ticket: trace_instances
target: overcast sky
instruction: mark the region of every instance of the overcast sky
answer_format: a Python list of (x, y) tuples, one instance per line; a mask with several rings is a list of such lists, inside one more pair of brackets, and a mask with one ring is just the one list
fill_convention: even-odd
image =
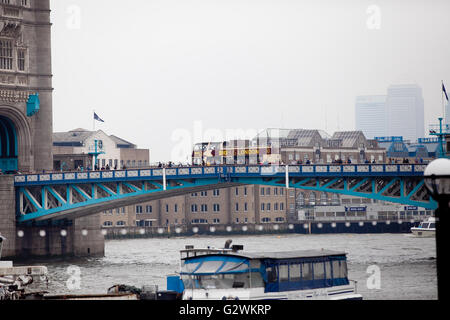
[(96, 128), (118, 136), (150, 150), (151, 161), (186, 160), (190, 153), (179, 146), (201, 141), (214, 132), (214, 138), (229, 137), (232, 132), (251, 134), (265, 128), (307, 128), (322, 129), (331, 134), (336, 130), (355, 130), (354, 108), (356, 95), (386, 94), (389, 84), (416, 83), (423, 88), (425, 104), (425, 129), (442, 115), (441, 79), (450, 91), (450, 1), (402, 0), (375, 1), (353, 0), (131, 0), (51, 0), (53, 30), (52, 34), (54, 89), (54, 131), (66, 131), (80, 127), (93, 130), (93, 109), (106, 123), (96, 123)]

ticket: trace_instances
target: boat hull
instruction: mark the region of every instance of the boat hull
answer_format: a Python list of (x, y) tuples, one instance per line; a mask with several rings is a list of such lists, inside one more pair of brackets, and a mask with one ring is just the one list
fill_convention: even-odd
[(183, 295), (183, 300), (362, 300), (362, 296), (356, 293), (354, 285), (335, 286), (334, 287), (315, 289), (278, 292), (264, 292), (264, 288), (236, 289), (193, 289), (195, 290), (186, 289)]
[(414, 228), (411, 228), (411, 233), (416, 237), (435, 237), (435, 233), (436, 233), (435, 229)]

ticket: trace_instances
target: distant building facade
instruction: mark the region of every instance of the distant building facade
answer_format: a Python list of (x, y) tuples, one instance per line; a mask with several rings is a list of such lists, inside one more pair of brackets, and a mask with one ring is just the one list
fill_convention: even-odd
[(54, 170), (72, 170), (76, 169), (83, 164), (82, 168), (94, 168), (94, 153), (99, 153), (97, 157), (98, 168), (109, 166), (110, 169), (136, 168), (149, 166), (150, 160), (150, 151), (147, 149), (138, 149), (137, 146), (123, 139), (113, 135), (108, 135), (101, 130), (95, 131), (89, 131), (85, 129), (75, 129), (68, 132), (59, 132), (53, 134), (53, 143), (54, 165)]
[(360, 96), (356, 98), (355, 111), (355, 124), (356, 130), (363, 131), (367, 138), (372, 139), (376, 137), (398, 136), (402, 136), (404, 140), (415, 142), (420, 138), (424, 137), (425, 130), (424, 115), (424, 101), (421, 87), (414, 84), (407, 84), (403, 85), (392, 85), (388, 87), (386, 96), (382, 95), (366, 96)]
[(425, 132), (424, 115), (424, 101), (421, 88), (417, 85), (391, 85), (388, 89), (386, 104), (387, 108), (388, 134), (390, 136), (403, 136), (405, 140), (409, 140), (413, 142), (420, 138), (424, 137)]
[(362, 131), (367, 138), (372, 139), (376, 137), (388, 136), (387, 127), (387, 113), (386, 104), (387, 96), (383, 95), (376, 95), (374, 96), (360, 96), (356, 98), (355, 113), (355, 126), (357, 131)]
[(194, 145), (193, 164), (199, 164), (203, 163), (208, 165), (221, 164), (279, 164), (334, 163), (338, 161), (355, 163), (378, 162), (384, 162), (386, 153), (384, 149), (378, 146), (377, 140), (368, 140), (361, 131), (355, 131), (335, 132), (332, 137), (322, 130), (300, 129), (266, 129), (251, 140), (229, 141), (211, 144), (206, 143)]

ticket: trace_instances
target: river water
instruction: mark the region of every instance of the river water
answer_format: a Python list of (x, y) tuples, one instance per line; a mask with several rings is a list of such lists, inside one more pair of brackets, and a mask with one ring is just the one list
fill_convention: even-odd
[[(434, 238), (417, 238), (407, 234), (329, 234), (313, 235), (285, 234), (287, 235), (232, 236), (233, 244), (243, 244), (246, 251), (284, 251), (304, 249), (327, 249), (348, 252), (348, 260), (349, 278), (357, 281), (358, 292), (367, 300), (424, 300), (437, 299), (436, 243)], [(160, 290), (166, 290), (166, 275), (177, 271), (179, 267), (179, 250), (188, 245), (199, 247), (213, 246), (221, 248), (230, 237), (218, 236), (203, 236), (201, 237), (164, 238), (122, 240), (110, 240), (105, 243), (105, 257), (70, 260), (47, 260), (43, 263), (49, 268), (49, 278), (48, 289), (42, 284), (34, 284), (32, 289), (44, 289), (53, 294), (81, 294), (106, 293), (106, 289), (116, 284), (124, 284), (140, 287), (144, 285), (158, 285)], [(33, 265), (40, 264), (36, 260)]]

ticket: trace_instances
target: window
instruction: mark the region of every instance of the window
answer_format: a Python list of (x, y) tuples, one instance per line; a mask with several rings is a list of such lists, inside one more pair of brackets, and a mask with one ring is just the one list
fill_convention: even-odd
[(300, 264), (291, 264), (289, 267), (289, 273), (290, 281), (300, 281), (301, 274), (300, 273)]
[(307, 281), (312, 280), (311, 263), (303, 263), (302, 266), (302, 280)]
[(244, 196), (247, 196), (247, 187), (244, 187)]
[(261, 203), (261, 211), (264, 211), (265, 209), (265, 204), (263, 203)]
[(141, 214), (143, 211), (141, 210), (143, 210), (142, 206), (136, 206), (136, 212), (137, 214)]
[(207, 212), (208, 210), (207, 205), (206, 204), (202, 204), (201, 207), (201, 212)]
[(290, 204), (290, 213), (295, 213), (295, 204)]
[(347, 278), (347, 269), (346, 262), (344, 261), (340, 261), (340, 260), (338, 261), (332, 261), (333, 274), (333, 278)]
[(235, 210), (236, 212), (239, 211), (239, 203), (235, 203)]
[(274, 188), (274, 195), (278, 195), (278, 188)]
[(124, 221), (117, 221), (116, 225), (119, 226), (125, 226), (126, 224), (126, 222)]
[(18, 58), (18, 70), (21, 71), (25, 71), (25, 50), (21, 49), (20, 48), (17, 52)]
[(178, 212), (178, 205), (176, 204), (174, 204), (174, 212)]
[(111, 226), (114, 224), (110, 221), (106, 221), (102, 224), (105, 226)]
[(218, 204), (213, 204), (213, 211), (215, 212), (219, 212), (220, 210), (220, 205)]
[(198, 206), (196, 204), (192, 204), (194, 205), (191, 205), (191, 212), (197, 212), (198, 210)]
[(170, 212), (169, 211), (169, 205), (167, 204), (165, 205), (166, 213)]
[(284, 203), (280, 203), (279, 205), (280, 211), (283, 211), (284, 209)]
[(146, 213), (152, 213), (152, 206), (151, 205), (147, 205), (146, 208)]
[(215, 189), (214, 191), (213, 189), (213, 196), (219, 196), (220, 192), (219, 193), (219, 189)]
[(262, 188), (260, 190), (260, 195), (263, 196), (264, 196), (264, 192), (265, 190), (266, 189)]
[(320, 196), (320, 201), (321, 205), (326, 205), (327, 203), (327, 194), (323, 192), (322, 192)]
[(244, 211), (247, 212), (248, 210), (248, 204), (246, 203), (244, 203)]
[(10, 40), (0, 39), (0, 69), (8, 70), (12, 70), (13, 66), (13, 50), (12, 41)]
[(235, 191), (235, 195), (238, 196), (239, 194), (239, 190), (236, 186)]
[(318, 263), (314, 263), (314, 279), (316, 280), (320, 280), (325, 278), (324, 262), (320, 262)]
[(266, 268), (266, 272), (269, 284), (270, 283), (278, 282), (277, 281), (277, 272), (275, 267), (273, 266)]
[(279, 276), (280, 282), (285, 282), (289, 281), (289, 265), (287, 264), (283, 264), (279, 265)]
[(267, 203), (266, 208), (267, 211), (270, 211), (271, 209), (271, 204), (269, 203)]
[(266, 188), (266, 194), (268, 195), (272, 194), (271, 193), (270, 189), (271, 190), (270, 188)]

